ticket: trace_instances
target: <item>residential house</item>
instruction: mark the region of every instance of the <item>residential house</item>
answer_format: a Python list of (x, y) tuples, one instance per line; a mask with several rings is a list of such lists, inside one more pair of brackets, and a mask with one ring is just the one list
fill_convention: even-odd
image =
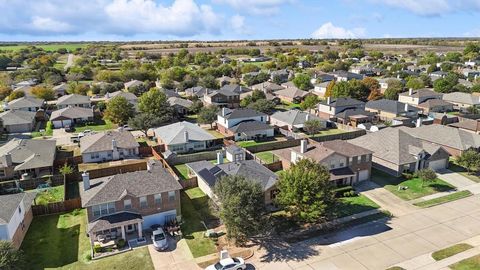
[(453, 111), (453, 104), (449, 102), (439, 99), (430, 99), (416, 106), (420, 109), (423, 110), (423, 113), (426, 114), (433, 112), (441, 113), (442, 112), (448, 112)]
[(280, 83), (286, 82), (289, 80), (290, 76), (291, 76), (289, 71), (287, 69), (283, 69), (281, 70), (271, 71), (270, 74), (270, 79), (275, 82), (282, 82)]
[(376, 113), (381, 120), (386, 121), (391, 121), (395, 118), (401, 116), (416, 119), (421, 111), (417, 108), (409, 104), (387, 99), (382, 99), (380, 100), (376, 100), (368, 101), (365, 105), (365, 110), (367, 111)]
[(331, 75), (327, 73), (316, 71), (314, 71), (313, 77), (310, 82), (313, 84), (317, 84), (321, 83), (330, 82), (335, 80), (335, 76)]
[(304, 91), (295, 87), (288, 87), (288, 88), (274, 92), (273, 94), (281, 100), (285, 102), (292, 103), (300, 103), (309, 93), (310, 92)]
[(355, 99), (349, 98), (339, 98), (333, 99), (328, 96), (325, 101), (318, 103), (318, 114), (320, 118), (329, 119), (342, 112), (349, 109), (359, 109), (364, 110), (365, 106), (364, 102)]
[(320, 121), (322, 127), (324, 130), (327, 126), (327, 122), (323, 119), (321, 119), (314, 115), (298, 110), (291, 110), (287, 111), (279, 111), (270, 116), (270, 124), (277, 127), (285, 129), (290, 131), (294, 131), (303, 130), (304, 125), (306, 121), (312, 120), (316, 120)]
[(62, 109), (70, 106), (72, 107), (76, 107), (91, 108), (91, 102), (89, 97), (87, 96), (75, 94), (69, 94), (71, 95), (66, 95), (59, 98), (58, 99), (56, 104), (57, 108), (58, 109)]
[(422, 140), (411, 135), (407, 132), (400, 128), (386, 128), (348, 141), (349, 143), (369, 149), (373, 152), (372, 163), (373, 161), (373, 167), (394, 176), (401, 176), (403, 172), (408, 172), (412, 173), (424, 168), (430, 168), (434, 170), (440, 170), (445, 169), (448, 165), (449, 153), (442, 147)]
[(235, 140), (248, 140), (265, 138), (274, 136), (274, 128), (267, 124), (268, 119), (268, 115), (251, 109), (239, 109), (231, 110), (224, 107), (217, 115), (217, 128), (219, 132), (228, 136), (234, 136)]
[(5, 111), (10, 110), (20, 110), (25, 111), (36, 112), (40, 110), (44, 105), (44, 100), (31, 97), (26, 97), (26, 96), (11, 101), (7, 103), (5, 103), (3, 107)]
[(191, 97), (195, 96), (201, 98), (205, 95), (213, 91), (213, 90), (200, 86), (196, 86), (194, 87), (188, 88), (184, 91), (187, 96)]
[(351, 185), (356, 184), (362, 181), (369, 180), (371, 175), (372, 157), (372, 152), (362, 147), (340, 140), (336, 140), (319, 143), (312, 140), (304, 139), (299, 147), (295, 147), (272, 151), (273, 153), (281, 158), (284, 170), (300, 160), (306, 158), (318, 162), (330, 170), (330, 179), (336, 186)]
[(399, 102), (406, 103), (414, 106), (418, 106), (419, 104), (423, 103), (428, 100), (433, 99), (442, 99), (442, 94), (434, 91), (430, 89), (420, 89), (416, 90), (410, 89), (406, 92), (400, 93), (398, 99)]
[(449, 124), (448, 126), (460, 129), (465, 131), (470, 132), (477, 134), (480, 134), (480, 124), (479, 120), (466, 119), (462, 119), (462, 121), (457, 122)]
[(222, 86), (220, 90), (229, 92), (234, 93), (241, 95), (251, 92), (252, 90), (249, 88), (235, 84), (230, 84)]
[(202, 161), (187, 163), (186, 165), (189, 170), (189, 175), (196, 176), (198, 183), (198, 187), (208, 196), (216, 201), (216, 197), (214, 193), (214, 188), (217, 182), (224, 176), (240, 176), (255, 182), (259, 183), (264, 194), (265, 205), (272, 204), (275, 197), (278, 191), (276, 184), (278, 176), (267, 168), (254, 160), (241, 160), (230, 163), (223, 163), (223, 157), (220, 153), (217, 159), (217, 164), (213, 164), (208, 161)]
[(361, 124), (371, 123), (377, 120), (376, 113), (370, 112), (363, 109), (347, 109), (337, 114), (336, 114), (331, 118), (330, 119), (338, 123), (354, 127), (356, 127)]
[(117, 131), (107, 131), (85, 136), (80, 139), (80, 150), (82, 157), (84, 163), (90, 163), (110, 161), (132, 158), (138, 158), (139, 152), (139, 145), (130, 131), (119, 130)]
[(129, 90), (130, 89), (136, 87), (143, 86), (143, 82), (141, 81), (135, 80), (131, 80), (131, 81), (124, 83), (124, 90), (128, 92)]
[(60, 128), (71, 127), (76, 124), (88, 122), (94, 120), (94, 114), (92, 108), (74, 107), (68, 107), (53, 111), (50, 117), (50, 120), (55, 128)]
[(83, 182), (79, 184), (82, 207), (86, 208), (88, 225), (86, 231), (93, 246), (102, 242), (123, 239), (129, 244), (130, 240), (144, 239), (145, 231), (155, 225), (162, 226), (172, 221), (181, 221), (180, 191), (182, 187), (178, 182), (161, 164), (150, 160), (147, 165), (147, 170), (125, 173), (91, 180), (88, 173), (82, 173)]
[(0, 147), (0, 179), (3, 180), (15, 178), (19, 178), (40, 177), (44, 175), (49, 175), (53, 173), (53, 165), (56, 154), (56, 142), (53, 140), (42, 140), (20, 139), (14, 138), (7, 142), (7, 143)]
[(452, 103), (455, 110), (460, 110), (458, 111), (466, 112), (469, 107), (480, 107), (480, 97), (468, 93), (458, 92), (454, 92), (452, 93), (448, 93), (443, 95), (443, 100), (447, 102)]
[(160, 127), (154, 130), (155, 137), (160, 145), (164, 145), (165, 151), (169, 151), (175, 153), (186, 153), (190, 152), (203, 151), (214, 146), (214, 142), (216, 137), (211, 134), (197, 125), (189, 122), (183, 121)]
[(105, 96), (107, 102), (108, 102), (112, 99), (118, 96), (123, 97), (131, 104), (136, 108), (138, 103), (138, 97), (134, 94), (129, 92), (119, 91), (114, 91), (116, 92), (108, 93)]
[(252, 86), (250, 87), (254, 90), (259, 90), (265, 93), (272, 93), (281, 90), (285, 89), (284, 87), (272, 82), (270, 82), (266, 81), (268, 82), (263, 82)]
[(340, 70), (339, 71), (335, 71), (330, 73), (332, 75), (336, 78), (337, 81), (349, 81), (354, 79), (359, 80), (363, 80), (364, 76), (364, 75), (354, 73), (346, 71)]
[(35, 192), (29, 192), (23, 193), (4, 195), (0, 195), (0, 203), (2, 206), (0, 209), (0, 240), (11, 242), (15, 248), (19, 249), (33, 219), (31, 207), (33, 205), (36, 194)]
[(192, 108), (193, 102), (191, 101), (186, 99), (174, 97), (170, 97), (169, 99), (168, 97), (168, 102), (171, 106), (176, 114), (180, 116), (183, 116), (189, 113), (191, 106)]
[(222, 87), (225, 85), (229, 84), (233, 84), (237, 83), (237, 80), (234, 78), (232, 78), (227, 76), (223, 76), (221, 77), (216, 79), (216, 80), (219, 84), (221, 88)]
[(35, 129), (35, 122), (36, 112), (27, 111), (19, 110), (8, 110), (0, 113), (0, 120), (2, 131), (10, 133), (21, 133), (30, 132)]
[(208, 106), (214, 105), (220, 107), (225, 107), (233, 109), (234, 108), (238, 108), (240, 105), (240, 94), (233, 92), (232, 92), (225, 90), (217, 90), (205, 95), (203, 99), (204, 104)]
[(391, 77), (387, 78), (382, 78), (378, 80), (378, 81), (380, 85), (380, 89), (381, 93), (384, 93), (387, 88), (388, 90), (389, 84), (393, 81), (399, 81), (403, 83), (404, 83), (404, 81), (398, 78), (394, 77)]
[(427, 142), (429, 142), (442, 147), (452, 156), (457, 157), (461, 155), (465, 151), (471, 149), (480, 149), (480, 135), (474, 134), (470, 132), (448, 126), (436, 124), (424, 125), (415, 128), (399, 127), (412, 136)]
[(52, 90), (54, 91), (56, 99), (67, 94), (68, 85), (66, 83), (62, 83), (58, 85), (53, 87)]
[(465, 77), (470, 78), (468, 77), (478, 78), (476, 77), (480, 76), (480, 71), (478, 70), (476, 70), (468, 68), (465, 68), (461, 70), (462, 73)]
[(314, 93), (322, 97), (324, 97), (325, 94), (329, 84), (331, 83), (329, 82), (324, 82), (320, 83), (314, 84), (314, 88), (313, 93)]
[(432, 82), (433, 82), (439, 79), (444, 78), (445, 78), (447, 74), (448, 76), (448, 73), (443, 71), (435, 71), (431, 73), (430, 72), (429, 77), (430, 77)]

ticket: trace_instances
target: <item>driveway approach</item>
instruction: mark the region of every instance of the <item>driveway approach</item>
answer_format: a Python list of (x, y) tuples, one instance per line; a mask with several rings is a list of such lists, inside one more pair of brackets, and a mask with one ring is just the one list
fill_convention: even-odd
[[(314, 238), (301, 242), (293, 244), (277, 241), (268, 241), (257, 250), (254, 256), (249, 262), (253, 264), (256, 269), (272, 269), (276, 270), (289, 269), (316, 269), (335, 270), (339, 269), (370, 270), (385, 269), (391, 266), (460, 242), (480, 234), (480, 196), (476, 195), (471, 197), (430, 208), (422, 209), (392, 219), (367, 223), (356, 227), (328, 235)], [(418, 267), (422, 266), (422, 261), (418, 261)]]

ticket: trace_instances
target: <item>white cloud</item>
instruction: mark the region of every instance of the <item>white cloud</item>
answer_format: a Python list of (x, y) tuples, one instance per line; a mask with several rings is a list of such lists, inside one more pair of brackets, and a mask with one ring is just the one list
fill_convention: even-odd
[(260, 15), (269, 15), (274, 14), (279, 12), (281, 6), (285, 4), (290, 4), (295, 2), (295, 0), (213, 0), (214, 3), (221, 4), (227, 4), (238, 10), (244, 11), (251, 14)]
[(348, 39), (364, 37), (366, 32), (367, 31), (363, 28), (357, 28), (351, 29), (351, 30), (340, 27), (333, 25), (333, 23), (329, 22), (327, 22), (321, 26), (314, 32), (312, 34), (312, 38), (323, 39), (333, 38), (338, 39)]
[(67, 32), (72, 31), (73, 27), (69, 24), (64, 22), (58, 21), (54, 19), (47, 17), (34, 16), (32, 19), (31, 24), (32, 30), (37, 30), (46, 33), (63, 33)]
[(230, 21), (231, 27), (235, 33), (243, 35), (247, 35), (251, 34), (247, 27), (245, 23), (245, 17), (241, 16), (237, 14), (232, 17)]
[(391, 6), (400, 8), (405, 9), (419, 15), (426, 16), (435, 16), (442, 15), (448, 12), (465, 11), (480, 10), (480, 0), (373, 0), (373, 2), (385, 4)]

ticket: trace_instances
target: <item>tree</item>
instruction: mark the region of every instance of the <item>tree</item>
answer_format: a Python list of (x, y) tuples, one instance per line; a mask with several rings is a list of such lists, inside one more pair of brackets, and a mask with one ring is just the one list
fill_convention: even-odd
[(412, 77), (408, 77), (406, 85), (406, 88), (411, 89), (418, 90), (416, 89), (421, 89), (425, 87), (425, 83), (424, 82), (421, 78), (414, 77), (410, 76)]
[(18, 99), (25, 96), (25, 92), (23, 91), (14, 91), (9, 95), (8, 100), (11, 101), (17, 99)]
[(422, 169), (416, 172), (418, 179), (419, 177), (422, 181), (422, 187), (424, 187), (426, 183), (430, 183), (436, 180), (437, 176), (435, 172), (432, 169), (428, 168), (424, 168), (426, 169)]
[(301, 109), (304, 110), (308, 110), (315, 109), (316, 106), (320, 101), (317, 95), (307, 95), (300, 105)]
[(10, 87), (6, 86), (0, 86), (0, 100), (4, 100), (6, 98), (12, 93), (12, 89)]
[(172, 118), (173, 112), (169, 103), (167, 97), (164, 92), (163, 92), (157, 88), (151, 88), (149, 91), (141, 95), (138, 102), (138, 108), (140, 112), (150, 114), (158, 117), (162, 117), (165, 121)]
[(310, 81), (310, 76), (307, 74), (302, 73), (297, 75), (296, 75), (294, 79), (293, 80), (294, 85), (298, 88), (302, 90), (308, 90), (312, 88), (312, 85)]
[(116, 96), (107, 103), (107, 107), (104, 114), (105, 118), (116, 124), (125, 124), (130, 118), (134, 116), (135, 111), (133, 105), (127, 101), (125, 97), (120, 96)]
[(17, 250), (12, 244), (11, 242), (0, 240), (0, 269), (9, 270), (18, 270), (25, 269), (25, 260), (23, 252), (21, 250)]
[(336, 83), (335, 80), (333, 80), (329, 82), (327, 86), (326, 91), (324, 95), (324, 97), (332, 97), (333, 95), (333, 89)]
[(454, 91), (454, 87), (458, 84), (458, 75), (454, 73), (449, 73), (443, 78), (438, 79), (433, 83), (434, 89), (435, 91), (441, 93), (449, 93), (453, 91)]
[(135, 129), (142, 130), (146, 135), (147, 131), (151, 128), (160, 126), (164, 122), (164, 118), (152, 114), (146, 113), (139, 113), (141, 114), (136, 114), (133, 118), (128, 119), (128, 125), (133, 128)]
[(367, 100), (368, 97), (370, 93), (370, 91), (366, 85), (361, 81), (353, 79), (347, 82), (344, 82), (336, 83), (332, 90), (333, 94), (332, 96), (337, 98), (340, 97), (349, 97), (360, 100)]
[(398, 99), (398, 94), (402, 92), (403, 90), (403, 85), (400, 80), (392, 79), (387, 81), (388, 85), (388, 87), (385, 91), (384, 94), (385, 99), (396, 100)]
[(480, 168), (480, 153), (472, 149), (468, 149), (470, 150), (465, 151), (458, 157), (457, 162), (460, 166), (464, 167), (469, 173), (478, 171)]
[(377, 100), (381, 98), (382, 96), (380, 89), (380, 85), (378, 81), (376, 79), (369, 77), (367, 77), (363, 79), (362, 82), (369, 90), (370, 91), (368, 96), (367, 99), (368, 100)]
[(304, 126), (303, 128), (308, 134), (313, 135), (317, 134), (322, 128), (322, 123), (320, 120), (316, 119), (312, 119), (304, 122)]
[(48, 100), (47, 101), (56, 99), (55, 98), (55, 94), (54, 92), (51, 88), (47, 88), (42, 86), (33, 86), (31, 90), (32, 95), (40, 99)]
[(248, 107), (254, 110), (268, 114), (269, 114), (274, 110), (276, 105), (274, 101), (263, 99), (261, 99), (249, 104)]
[(222, 178), (215, 184), (214, 191), (220, 202), (220, 215), (226, 226), (227, 230), (227, 237), (234, 240), (239, 244), (244, 244), (249, 237), (257, 235), (265, 228), (265, 211), (264, 195), (261, 187), (259, 183), (240, 176), (227, 176)]
[(215, 106), (210, 106), (208, 107), (204, 107), (199, 111), (197, 121), (200, 124), (210, 124), (211, 128), (213, 128), (213, 124), (217, 118), (217, 116), (218, 108)]
[(64, 178), (64, 185), (66, 185), (66, 177), (74, 172), (74, 168), (66, 163), (59, 169), (60, 174), (62, 174)]
[(300, 220), (308, 222), (317, 222), (325, 219), (336, 202), (333, 190), (333, 186), (330, 181), (330, 174), (328, 169), (322, 165), (309, 159), (302, 159), (282, 173), (277, 183), (279, 191), (276, 198), (277, 202), (285, 207), (285, 210)]

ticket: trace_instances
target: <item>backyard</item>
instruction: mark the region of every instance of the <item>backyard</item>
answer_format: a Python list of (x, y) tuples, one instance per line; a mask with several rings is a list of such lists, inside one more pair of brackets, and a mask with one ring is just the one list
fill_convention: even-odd
[(182, 232), (192, 253), (195, 258), (215, 253), (217, 250), (214, 240), (206, 237), (205, 236), (206, 229), (202, 222), (209, 223), (208, 221), (216, 218), (211, 214), (209, 204), (209, 198), (198, 188), (192, 188), (194, 189), (189, 189), (182, 193), (181, 197), (183, 222), (182, 227)]
[(265, 163), (268, 164), (270, 164), (274, 162), (279, 161), (279, 159), (276, 155), (269, 151), (264, 151), (266, 152), (260, 152), (255, 154), (256, 158), (257, 157)]
[(443, 192), (453, 190), (455, 187), (439, 179), (438, 178), (431, 182), (425, 183), (419, 178), (406, 179), (402, 177), (398, 178), (377, 170), (372, 170), (372, 181), (383, 187), (402, 199), (405, 200), (411, 200), (416, 199), (439, 192)]
[(153, 269), (153, 265), (147, 248), (141, 248), (121, 254), (94, 261), (90, 261), (90, 245), (85, 233), (86, 225), (86, 215), (85, 210), (75, 210), (65, 214), (35, 217), (24, 240), (21, 248), (24, 251), (29, 269), (73, 269), (77, 270), (102, 269)]
[(173, 166), (173, 169), (177, 175), (178, 177), (179, 175), (180, 179), (185, 180), (189, 179), (188, 170), (186, 164), (181, 164)]
[(37, 205), (45, 205), (49, 203), (64, 201), (64, 185), (59, 185), (61, 186), (57, 186), (38, 190), (32, 190), (36, 192), (37, 192), (37, 197), (36, 195), (35, 201)]

